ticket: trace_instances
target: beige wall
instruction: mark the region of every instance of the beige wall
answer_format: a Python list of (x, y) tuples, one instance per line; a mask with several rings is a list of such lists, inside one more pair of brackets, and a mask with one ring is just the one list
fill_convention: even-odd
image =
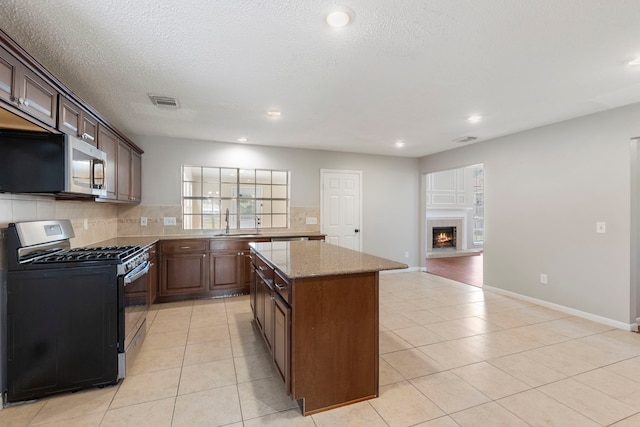
[[(419, 159), (385, 156), (239, 144), (166, 137), (137, 136), (132, 138), (144, 151), (142, 177), (142, 205), (148, 208), (158, 206), (162, 209), (169, 206), (179, 207), (181, 195), (181, 165), (238, 167), (288, 170), (291, 174), (290, 201), (293, 227), (304, 220), (305, 210), (310, 210), (321, 221), (320, 206), (320, 170), (325, 169), (362, 171), (362, 218), (361, 231), (363, 252), (405, 263), (412, 267), (420, 266), (419, 231), (420, 227), (419, 210)], [(136, 214), (132, 214), (132, 221), (139, 221)], [(131, 227), (138, 227), (132, 222)]]
[[(484, 283), (488, 286), (572, 309), (624, 325), (633, 325), (636, 321), (636, 283), (631, 283), (631, 223), (640, 219), (631, 217), (631, 138), (640, 135), (640, 103), (629, 106), (563, 122), (425, 157), (421, 161), (421, 172), (426, 173), (480, 163), (484, 164), (485, 200)], [(598, 221), (606, 222), (606, 234), (595, 233)], [(548, 274), (548, 285), (540, 284), (540, 273)]]

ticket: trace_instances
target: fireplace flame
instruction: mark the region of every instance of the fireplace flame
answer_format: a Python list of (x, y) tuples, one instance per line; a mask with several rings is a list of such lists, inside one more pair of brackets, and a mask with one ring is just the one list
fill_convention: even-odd
[(436, 242), (439, 243), (446, 243), (446, 242), (451, 240), (451, 237), (447, 234), (443, 232), (443, 233), (438, 234), (436, 237)]

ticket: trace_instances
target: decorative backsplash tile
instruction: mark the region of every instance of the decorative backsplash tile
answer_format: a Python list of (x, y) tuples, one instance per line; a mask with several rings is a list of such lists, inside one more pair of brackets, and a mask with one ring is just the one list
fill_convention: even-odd
[[(118, 236), (159, 235), (199, 235), (211, 232), (207, 230), (184, 230), (182, 226), (181, 206), (146, 206), (142, 205), (134, 206), (123, 205), (118, 207)], [(320, 231), (319, 219), (317, 224), (306, 224), (306, 217), (312, 217), (319, 218), (320, 214), (320, 207), (290, 207), (290, 226), (288, 230), (298, 232), (316, 232)], [(164, 226), (163, 217), (176, 217), (176, 226)], [(147, 218), (147, 226), (140, 225), (141, 216)]]
[[(210, 232), (201, 230), (182, 230), (181, 206), (164, 206), (126, 205), (80, 201), (57, 200), (51, 196), (37, 196), (0, 193), (0, 269), (6, 269), (6, 230), (9, 223), (23, 221), (57, 219), (70, 219), (76, 236), (70, 241), (73, 247), (83, 246), (120, 236), (138, 236), (151, 235), (155, 236), (172, 235), (201, 235)], [(320, 207), (290, 207), (290, 231), (301, 232), (320, 232)], [(163, 217), (176, 217), (176, 226), (164, 226)], [(306, 224), (306, 218), (318, 218), (317, 224)], [(140, 217), (147, 217), (147, 226), (141, 226)]]

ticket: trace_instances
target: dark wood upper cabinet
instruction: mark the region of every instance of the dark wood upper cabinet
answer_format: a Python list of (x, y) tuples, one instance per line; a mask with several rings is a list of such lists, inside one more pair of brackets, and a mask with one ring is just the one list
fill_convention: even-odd
[(48, 82), (26, 66), (6, 49), (0, 47), (0, 98), (6, 102), (12, 107), (24, 112), (35, 119), (53, 128), (56, 126), (57, 116), (58, 91)]
[(131, 149), (127, 144), (120, 140), (118, 140), (117, 167), (117, 200), (130, 201), (131, 199)]
[(131, 201), (138, 204), (141, 200), (141, 195), (142, 191), (141, 186), (141, 177), (142, 161), (141, 154), (132, 149), (131, 152), (131, 197), (132, 195)]
[(58, 128), (59, 130), (68, 134), (79, 137), (89, 144), (97, 147), (97, 142), (98, 122), (96, 118), (77, 104), (63, 96), (59, 96)]
[(20, 121), (3, 119), (3, 126), (15, 129), (57, 131), (78, 137), (107, 153), (106, 183), (107, 187), (107, 196), (97, 200), (136, 203), (141, 202), (141, 155), (143, 151), (116, 129), (98, 112), (76, 95), (0, 29), (0, 111), (12, 113), (4, 116), (15, 117)]
[(114, 133), (104, 126), (100, 124), (98, 126), (98, 136), (97, 143), (98, 148), (107, 154), (106, 179), (107, 194), (106, 199), (117, 199), (117, 184), (116, 177), (118, 144), (118, 140)]
[(141, 201), (141, 156), (127, 144), (123, 141), (119, 139), (118, 144), (117, 179), (118, 190), (117, 199), (123, 201), (138, 203)]
[(9, 52), (2, 48), (0, 48), (0, 99), (12, 104), (14, 99), (15, 93), (14, 79), (17, 72), (17, 68), (19, 67), (20, 63), (17, 58), (13, 57)]

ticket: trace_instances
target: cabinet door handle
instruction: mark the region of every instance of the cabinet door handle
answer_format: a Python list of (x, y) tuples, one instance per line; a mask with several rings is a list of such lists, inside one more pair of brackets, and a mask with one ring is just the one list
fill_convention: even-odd
[(266, 269), (262, 266), (260, 266), (258, 267), (260, 271), (264, 271)]
[(190, 249), (190, 246), (181, 246), (180, 249)]
[(286, 290), (287, 287), (282, 285), (280, 285), (276, 283), (274, 283), (276, 288), (281, 291), (284, 290)]

